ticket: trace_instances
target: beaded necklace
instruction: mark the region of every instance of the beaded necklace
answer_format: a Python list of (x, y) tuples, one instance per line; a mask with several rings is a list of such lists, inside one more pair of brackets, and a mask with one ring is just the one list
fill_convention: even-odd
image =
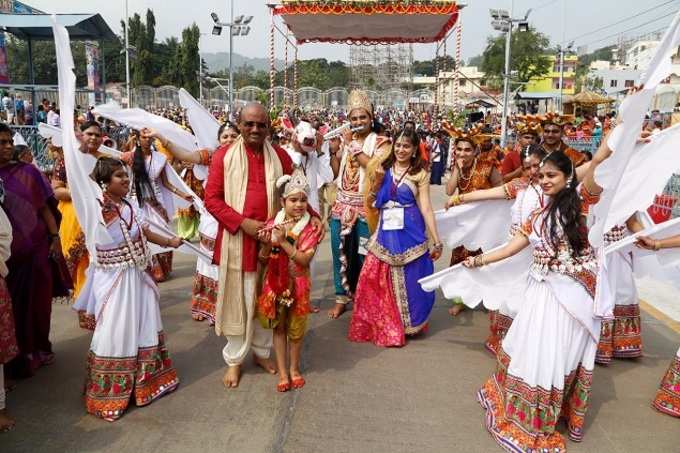
[[(460, 191), (466, 191), (470, 185), (473, 177), (476, 172), (476, 169), (478, 160), (479, 159), (475, 158), (469, 176), (466, 178), (464, 175), (464, 171), (461, 167), (460, 171), (459, 180), (458, 184)], [(460, 180), (467, 181), (467, 183), (463, 188), (461, 185)]]

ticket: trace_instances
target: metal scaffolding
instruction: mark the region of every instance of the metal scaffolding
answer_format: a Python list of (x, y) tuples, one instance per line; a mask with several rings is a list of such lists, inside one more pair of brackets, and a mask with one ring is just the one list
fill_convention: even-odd
[(394, 89), (409, 89), (412, 84), (412, 76), (411, 69), (413, 61), (413, 44), (395, 44), (391, 45), (350, 45), (350, 68), (351, 72), (350, 83), (350, 88), (359, 88), (378, 91), (386, 91)]

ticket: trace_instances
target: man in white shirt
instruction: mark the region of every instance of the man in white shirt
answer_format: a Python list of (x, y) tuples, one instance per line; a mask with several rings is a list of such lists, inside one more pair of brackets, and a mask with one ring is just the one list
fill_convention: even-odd
[(60, 124), (60, 116), (55, 104), (53, 103), (48, 113), (47, 114), (47, 124), (56, 127), (61, 127)]

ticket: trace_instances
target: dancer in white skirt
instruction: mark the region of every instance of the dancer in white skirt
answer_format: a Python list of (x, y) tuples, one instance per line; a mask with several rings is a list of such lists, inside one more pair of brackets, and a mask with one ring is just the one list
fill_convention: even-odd
[(96, 244), (96, 264), (90, 265), (85, 286), (74, 306), (82, 322), (94, 330), (88, 357), (85, 398), (87, 412), (112, 422), (121, 417), (132, 399), (139, 406), (145, 405), (175, 389), (179, 382), (166, 348), (159, 307), (159, 289), (146, 270), (151, 261), (147, 240), (162, 246), (176, 248), (182, 243), (179, 237), (167, 238), (150, 231), (142, 210), (125, 199), (130, 187), (130, 181), (125, 165), (117, 159), (105, 157), (97, 161), (92, 177), (104, 189), (104, 200), (101, 207), (110, 242)]
[[(680, 418), (680, 348), (678, 350), (662, 380), (652, 405), (657, 410), (671, 416)], [(644, 236), (639, 236), (637, 245), (644, 249), (657, 251), (668, 248), (680, 248), (680, 234), (663, 239), (657, 240)]]
[[(612, 318), (603, 320), (600, 339), (596, 356), (596, 363), (603, 365), (610, 364), (613, 358), (637, 358), (642, 356), (641, 323), (639, 301), (633, 270), (633, 258), (630, 252), (617, 251), (606, 256), (606, 265), (600, 271), (599, 278), (607, 278), (610, 290), (602, 293), (602, 297), (610, 297), (615, 300), (604, 303), (613, 307)], [(608, 246), (622, 240), (630, 233), (626, 225), (617, 225), (604, 235), (604, 247)], [(634, 232), (643, 229), (634, 216), (627, 223), (636, 226)]]
[[(594, 363), (601, 322), (595, 316), (593, 299), (596, 285), (597, 260), (588, 242), (585, 216), (589, 206), (597, 201), (601, 188), (594, 182), (593, 171), (611, 152), (604, 143), (594, 158), (592, 165), (578, 190), (575, 166), (564, 153), (552, 153), (543, 160), (539, 172), (539, 180), (547, 202), (545, 207), (538, 209), (509, 243), (494, 251), (464, 261), (465, 267), (477, 267), (503, 260), (518, 253), (529, 245), (534, 249), (523, 302), (499, 350), (497, 371), (482, 387), (477, 396), (486, 413), (486, 426), (499, 445), (511, 452), (549, 451), (555, 453), (567, 451), (564, 440), (556, 428), (559, 419), (566, 418), (570, 439), (578, 441), (582, 440), (585, 414), (588, 406)], [(511, 269), (503, 271), (518, 272)]]
[[(522, 177), (513, 179), (501, 186), (459, 195), (456, 200), (458, 204), (497, 199), (515, 199), (511, 208), (510, 213), (512, 219), (509, 234), (511, 238), (517, 233), (535, 210), (544, 207), (545, 203), (541, 188), (538, 182), (538, 172), (541, 161), (546, 155), (545, 149), (538, 145), (530, 145), (521, 151), (521, 161), (523, 170)], [(486, 349), (496, 356), (501, 343), (517, 313), (509, 304), (504, 304), (497, 310), (490, 311), (490, 332), (485, 344)]]
[[(134, 149), (123, 153), (122, 160), (129, 165), (133, 176), (133, 184), (131, 196), (149, 219), (153, 219), (155, 223), (168, 226), (175, 211), (173, 195), (191, 203), (193, 199), (190, 194), (182, 192), (169, 181), (166, 171), (169, 163), (165, 155), (157, 150), (152, 136), (148, 129), (142, 129), (139, 134)], [(151, 273), (156, 282), (161, 282), (168, 279), (172, 269), (173, 252), (163, 252), (152, 255)]]
[[(215, 324), (215, 311), (218, 288), (218, 279), (219, 267), (199, 255), (197, 261), (193, 284), (191, 307), (192, 318), (197, 321), (208, 320), (211, 326)], [(178, 147), (155, 131), (147, 130), (153, 137), (159, 139), (165, 148), (172, 153), (175, 158), (184, 162), (202, 166), (209, 167), (214, 150), (205, 149), (196, 151), (187, 151)], [(200, 214), (200, 219), (198, 228), (200, 239), (199, 249), (212, 258), (218, 230), (218, 224), (214, 217), (204, 210)], [(235, 142), (239, 135), (238, 127), (229, 121), (220, 126), (217, 133), (219, 145), (228, 147)], [(204, 188), (207, 178), (204, 178)]]

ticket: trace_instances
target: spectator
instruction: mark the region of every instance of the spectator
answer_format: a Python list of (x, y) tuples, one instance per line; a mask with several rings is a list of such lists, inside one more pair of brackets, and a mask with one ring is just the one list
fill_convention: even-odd
[(3, 109), (6, 114), (6, 119), (8, 124), (13, 124), (14, 117), (14, 113), (13, 104), (11, 98), (9, 97), (9, 93), (5, 92), (2, 99), (2, 103)]
[[(32, 165), (12, 160), (14, 149), (12, 133), (8, 125), (0, 124), (0, 179), (4, 181), (5, 195), (2, 205), (11, 223), (13, 236), (10, 260), (6, 263), (9, 270), (6, 280), (13, 306), (19, 355), (7, 364), (6, 369), (10, 378), (29, 377), (41, 366), (50, 363), (55, 359), (49, 339), (53, 282), (49, 255), (61, 256), (61, 247), (58, 234), (58, 222), (59, 216), (52, 190), (46, 178)], [(38, 275), (41, 284), (35, 284)]]
[(59, 111), (57, 108), (56, 103), (52, 102), (50, 109), (47, 114), (47, 124), (52, 126), (59, 127), (60, 127), (60, 120)]
[(24, 102), (21, 96), (17, 94), (15, 100), (15, 115), (16, 124), (21, 125), (25, 124), (25, 107)]
[(47, 123), (47, 113), (43, 104), (38, 105), (37, 116), (37, 123)]

